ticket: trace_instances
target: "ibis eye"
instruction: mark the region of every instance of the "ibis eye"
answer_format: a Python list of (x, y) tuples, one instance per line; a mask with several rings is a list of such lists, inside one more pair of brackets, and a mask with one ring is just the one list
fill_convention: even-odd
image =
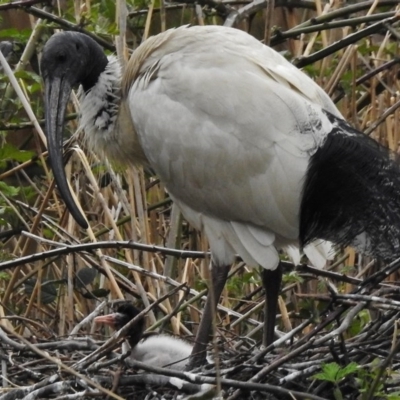
[(66, 61), (67, 57), (65, 53), (60, 53), (56, 55), (55, 59), (57, 62), (58, 63), (64, 63)]

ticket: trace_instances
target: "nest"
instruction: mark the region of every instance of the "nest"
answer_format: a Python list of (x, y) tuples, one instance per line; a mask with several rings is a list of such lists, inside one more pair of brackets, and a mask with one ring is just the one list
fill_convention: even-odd
[[(400, 391), (400, 361), (397, 325), (400, 315), (399, 288), (382, 280), (399, 268), (400, 261), (395, 261), (363, 281), (328, 271), (319, 271), (320, 275), (356, 285), (351, 294), (340, 294), (333, 285), (328, 285), (329, 294), (319, 295), (328, 306), (320, 313), (317, 321), (312, 318), (305, 319), (290, 331), (284, 334), (266, 349), (261, 350), (258, 343), (246, 336), (241, 337), (230, 334), (229, 325), (220, 330), (225, 332), (210, 348), (213, 362), (190, 373), (152, 367), (130, 359), (130, 351), (122, 352), (120, 344), (124, 339), (124, 327), (105, 342), (88, 335), (79, 338), (78, 333), (99, 314), (106, 303), (101, 304), (73, 329), (69, 337), (63, 340), (28, 340), (5, 327), (0, 330), (0, 356), (2, 361), (3, 389), (0, 400), (29, 399), (89, 399), (102, 397), (132, 399), (172, 399), (178, 398), (277, 399), (300, 399), (325, 400), (341, 398), (350, 399), (397, 399)], [(181, 289), (182, 285), (152, 304), (149, 310)], [(376, 316), (363, 326), (362, 321), (363, 312)], [(303, 271), (309, 271), (310, 267), (302, 266)]]

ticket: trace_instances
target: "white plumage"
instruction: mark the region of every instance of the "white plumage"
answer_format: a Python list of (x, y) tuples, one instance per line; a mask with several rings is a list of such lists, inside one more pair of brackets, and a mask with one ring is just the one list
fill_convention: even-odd
[(158, 335), (147, 338), (144, 342), (140, 342), (137, 346), (132, 349), (132, 357), (134, 360), (141, 361), (149, 365), (156, 367), (164, 367), (179, 370), (184, 370), (193, 348), (190, 344), (180, 339), (166, 335)]
[[(141, 362), (153, 367), (168, 368), (178, 370), (184, 370), (192, 350), (193, 346), (181, 339), (162, 334), (154, 335), (142, 340), (145, 324), (144, 318), (140, 318), (137, 322), (127, 333), (127, 338), (131, 348), (131, 356), (133, 360)], [(98, 324), (101, 323), (111, 326), (114, 330), (119, 330), (139, 314), (139, 310), (130, 303), (124, 303), (118, 307), (115, 313), (97, 317), (93, 320)]]
[[(248, 265), (264, 267), (263, 282), (271, 294), (267, 296), (269, 328), (264, 344), (272, 343), (274, 316), (280, 278), (278, 249), (286, 249), (295, 262), (299, 262), (299, 247), (305, 246), (304, 251), (315, 265), (321, 267), (329, 256), (330, 246), (325, 240), (343, 244), (362, 244), (364, 251), (388, 259), (400, 253), (400, 169), (388, 151), (347, 124), (325, 92), (309, 78), (276, 52), (240, 30), (217, 26), (197, 26), (172, 29), (146, 40), (133, 54), (123, 75), (114, 57), (106, 58), (98, 45), (86, 36), (69, 32), (54, 35), (46, 44), (41, 65), (46, 87), (46, 122), (52, 165), (59, 188), (71, 213), (82, 226), (88, 225), (74, 203), (65, 180), (60, 146), (66, 103), (72, 86), (82, 84), (82, 122), (87, 142), (96, 151), (130, 165), (138, 162), (149, 165), (155, 170), (187, 220), (195, 227), (204, 231), (209, 240), (214, 266), (213, 270), (214, 296), (218, 299), (235, 254), (239, 254)], [(212, 300), (208, 300), (193, 352), (204, 352), (211, 324)]]
[[(339, 113), (324, 91), (280, 55), (242, 31), (218, 26), (202, 27), (182, 27), (151, 39), (134, 53), (129, 65), (137, 65), (143, 53), (158, 39), (158, 46), (141, 65), (133, 82), (126, 83), (126, 99), (140, 144), (149, 163), (160, 177), (187, 220), (198, 229), (204, 229), (209, 240), (213, 257), (217, 264), (231, 264), (236, 254), (240, 255), (248, 265), (273, 269), (277, 267), (279, 258), (276, 248), (298, 245), (300, 195), (309, 158), (316, 150), (333, 127), (321, 110), (322, 106), (341, 117)], [(125, 125), (105, 124), (103, 112), (99, 116), (98, 91), (110, 93), (121, 73), (114, 57), (109, 57), (110, 63), (98, 84), (82, 100), (82, 125), (91, 148), (121, 162), (130, 163), (138, 161), (134, 154), (137, 142), (131, 143), (132, 131), (124, 133)], [(321, 268), (326, 260), (310, 258), (312, 263)], [(299, 262), (298, 253), (290, 253)]]

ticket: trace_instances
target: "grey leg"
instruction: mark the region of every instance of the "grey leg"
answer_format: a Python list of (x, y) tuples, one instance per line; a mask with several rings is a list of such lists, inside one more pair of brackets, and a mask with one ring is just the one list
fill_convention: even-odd
[(204, 311), (202, 316), (197, 334), (195, 339), (195, 343), (188, 363), (185, 369), (190, 370), (205, 363), (207, 346), (212, 329), (213, 317), (216, 311), (216, 307), (220, 298), (223, 289), (225, 285), (230, 268), (230, 266), (216, 266), (212, 264), (211, 274), (212, 284), (208, 294)]
[(263, 285), (265, 289), (265, 298), (266, 298), (264, 310), (264, 316), (265, 320), (264, 322), (263, 345), (267, 347), (269, 345), (273, 343), (274, 339), (274, 332), (276, 317), (278, 300), (282, 278), (282, 267), (280, 262), (278, 266), (274, 271), (264, 269), (262, 272), (262, 277)]

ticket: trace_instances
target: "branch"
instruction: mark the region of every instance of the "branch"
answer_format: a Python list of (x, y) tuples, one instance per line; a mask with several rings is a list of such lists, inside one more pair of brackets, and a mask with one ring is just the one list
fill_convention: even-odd
[(263, 9), (267, 7), (269, 0), (254, 0), (253, 2), (237, 10), (232, 10), (230, 14), (227, 17), (224, 23), (224, 26), (231, 27), (235, 26), (237, 23), (253, 14), (254, 14)]
[[(340, 17), (345, 17), (350, 14), (357, 13), (364, 10), (369, 9), (373, 6), (376, 0), (367, 1), (355, 4), (335, 10), (311, 19), (303, 23), (296, 26), (296, 29), (298, 29), (313, 25), (322, 23), (327, 22)], [(390, 6), (394, 6), (398, 5), (398, 0), (380, 0), (376, 8)]]
[[(294, 390), (286, 389), (282, 387), (274, 385), (239, 381), (240, 380), (226, 379), (223, 378), (218, 380), (222, 387), (243, 389), (248, 391), (255, 390), (268, 393), (273, 393), (282, 396), (287, 396), (290, 398), (314, 400), (325, 400), (327, 399), (309, 393), (301, 392)], [(136, 361), (132, 361), (132, 365), (136, 368), (162, 375), (176, 377), (192, 383), (196, 383), (209, 384), (213, 385), (217, 384), (216, 379), (211, 377), (204, 376), (197, 374), (177, 371), (169, 369), (153, 367), (141, 362)]]
[(0, 5), (0, 11), (3, 11), (13, 9), (19, 9), (23, 8), (30, 7), (33, 5), (40, 3), (50, 4), (53, 2), (50, 0), (22, 0), (20, 1), (16, 1), (3, 4)]
[(299, 69), (322, 59), (351, 44), (355, 43), (363, 38), (375, 33), (385, 26), (387, 24), (392, 24), (400, 20), (400, 12), (394, 16), (378, 22), (353, 34), (349, 35), (343, 39), (336, 42), (329, 46), (306, 57), (301, 57), (293, 62)]
[(150, 252), (153, 253), (159, 252), (165, 255), (173, 256), (179, 258), (204, 258), (210, 255), (209, 253), (198, 251), (185, 251), (167, 248), (160, 246), (145, 245), (137, 242), (129, 241), (114, 241), (112, 242), (105, 241), (96, 243), (80, 244), (75, 245), (61, 244), (60, 248), (42, 252), (23, 257), (13, 260), (0, 263), (0, 271), (26, 264), (27, 263), (31, 263), (51, 257), (56, 257), (73, 253), (93, 251), (100, 249), (122, 249), (126, 248)]
[[(368, 80), (372, 78), (381, 72), (388, 70), (400, 62), (400, 57), (395, 57), (395, 58), (372, 70), (356, 80), (355, 86), (359, 86)], [(375, 89), (376, 95), (380, 94), (385, 88), (380, 82), (379, 84)], [(332, 101), (335, 103), (339, 102), (345, 95), (343, 91)], [(362, 109), (365, 105), (363, 100), (363, 106), (357, 105), (358, 110)], [(368, 103), (370, 103), (370, 96), (368, 96)], [(397, 76), (400, 76), (400, 72), (398, 72)]]
[(349, 19), (340, 20), (332, 22), (327, 22), (304, 27), (300, 28), (297, 27), (284, 32), (282, 32), (278, 29), (276, 29), (274, 34), (271, 39), (271, 46), (276, 45), (280, 43), (289, 38), (296, 38), (303, 34), (312, 33), (321, 31), (349, 26), (354, 27), (358, 25), (375, 21), (379, 21), (395, 16), (396, 12), (387, 12), (383, 13), (375, 14), (368, 16), (360, 17)]
[[(160, 387), (166, 387), (170, 389), (177, 390), (188, 394), (192, 394), (200, 392), (204, 392), (204, 389), (211, 389), (214, 387), (210, 385), (201, 385), (189, 383), (186, 381), (175, 377), (172, 379), (164, 375), (156, 374), (139, 374), (135, 375), (126, 375), (119, 377), (118, 386), (150, 385)], [(111, 386), (113, 381), (112, 377), (101, 375), (93, 377), (100, 383), (105, 386)]]

